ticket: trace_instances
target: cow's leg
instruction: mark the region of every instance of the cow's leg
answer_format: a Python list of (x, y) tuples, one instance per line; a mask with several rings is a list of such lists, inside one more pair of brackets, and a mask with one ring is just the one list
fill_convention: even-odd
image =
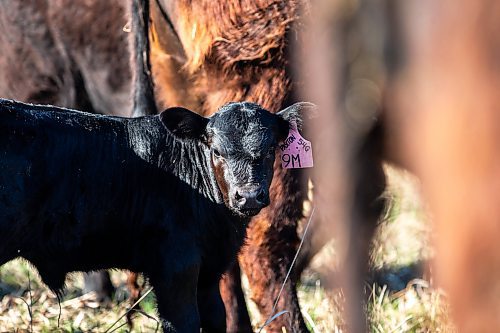
[(156, 272), (153, 274), (148, 274), (156, 295), (158, 306), (158, 310), (162, 323), (163, 329), (165, 333), (200, 333), (200, 320), (197, 303), (197, 287), (199, 268), (197, 265), (193, 265), (175, 273), (169, 272), (170, 267), (163, 268), (163, 272)]
[(253, 332), (241, 284), (240, 268), (237, 262), (234, 262), (221, 279), (220, 284), (220, 292), (224, 301), (226, 312), (226, 317), (227, 333), (248, 333)]
[[(145, 284), (141, 285), (138, 283), (138, 279), (139, 273), (130, 271), (127, 274), (127, 287), (129, 291), (130, 294), (129, 299), (131, 306), (137, 302), (141, 296), (141, 294), (143, 290), (144, 285)], [(129, 326), (129, 328), (132, 328), (133, 324), (132, 318), (133, 312), (131, 311), (127, 313), (127, 322)]]
[(143, 290), (143, 285), (140, 285), (138, 281), (139, 273), (138, 273), (130, 271), (127, 274), (127, 287), (130, 293), (130, 300), (131, 304), (134, 304), (140, 297)]
[(199, 287), (197, 293), (199, 313), (200, 313), (201, 325), (204, 333), (210, 333), (215, 332), (222, 333), (226, 333), (226, 316), (224, 306), (219, 289), (218, 282), (212, 286), (203, 288)]
[[(74, 82), (72, 87), (66, 81), (63, 89), (75, 89), (72, 96), (65, 92), (65, 98), (74, 97), (75, 105), (58, 104), (84, 111), (124, 116), (131, 116), (132, 106), (132, 68), (131, 64), (132, 46), (132, 33), (123, 33), (123, 27), (130, 21), (129, 8), (131, 1), (114, 0), (102, 1), (98, 0), (78, 1), (69, 0), (47, 1), (40, 1), (46, 3), (50, 26), (63, 54), (69, 58), (72, 68), (71, 72)], [(101, 33), (107, 31), (105, 35)]]
[[(305, 195), (305, 183), (297, 170), (286, 170), (275, 166), (275, 175), (270, 189), (271, 205), (255, 218), (250, 225), (248, 232), (247, 243), (240, 257), (240, 264), (248, 278), (251, 289), (251, 298), (257, 305), (262, 315), (264, 320), (273, 314), (273, 305), (278, 295), (294, 256), (299, 242), (296, 230), (298, 221), (302, 218), (302, 205)], [(286, 311), (288, 312), (274, 320), (266, 329), (270, 332), (281, 332), (283, 327), (289, 332), (308, 332), (307, 328), (302, 317), (296, 292), (296, 279), (287, 279), (275, 312)]]
[(380, 132), (376, 129), (368, 135), (359, 152), (354, 156), (351, 169), (353, 182), (353, 203), (349, 217), (348, 226), (348, 244), (343, 268), (346, 276), (354, 288), (345, 288), (345, 296), (349, 298), (347, 314), (357, 319), (349, 320), (351, 332), (363, 332), (367, 331), (365, 316), (362, 305), (367, 300), (364, 291), (364, 282), (367, 278), (370, 246), (377, 224), (385, 207), (385, 201), (382, 195), (385, 189), (386, 181), (380, 154), (381, 144)]
[(111, 284), (109, 272), (104, 270), (100, 271), (88, 273), (84, 273), (84, 287), (83, 292), (86, 293), (93, 291), (97, 294), (99, 301), (110, 300), (113, 292), (114, 292), (114, 286)]

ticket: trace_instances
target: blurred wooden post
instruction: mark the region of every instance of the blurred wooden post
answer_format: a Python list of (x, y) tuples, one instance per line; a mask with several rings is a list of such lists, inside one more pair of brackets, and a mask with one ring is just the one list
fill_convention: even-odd
[(460, 332), (500, 332), (500, 2), (493, 0), (454, 1), (416, 0), (405, 2), (401, 12), (404, 24), (405, 66), (395, 77), (393, 95), (389, 116), (399, 151), (421, 177), (425, 196), (429, 202), (437, 234), (435, 269), (438, 283), (442, 284), (449, 293), (453, 315)]

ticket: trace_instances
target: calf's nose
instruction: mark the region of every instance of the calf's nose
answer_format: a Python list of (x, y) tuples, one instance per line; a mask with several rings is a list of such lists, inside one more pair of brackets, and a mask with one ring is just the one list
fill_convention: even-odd
[(235, 192), (235, 200), (237, 204), (240, 209), (260, 209), (269, 204), (269, 200), (263, 188), (259, 186), (258, 188), (240, 189)]

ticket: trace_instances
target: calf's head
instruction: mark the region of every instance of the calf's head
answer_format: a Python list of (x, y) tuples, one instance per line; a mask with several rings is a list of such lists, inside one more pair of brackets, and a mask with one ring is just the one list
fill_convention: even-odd
[(278, 143), (286, 138), (292, 120), (296, 122), (300, 128), (302, 121), (302, 114), (305, 109), (313, 107), (312, 103), (297, 103), (275, 114), (271, 113), (255, 103), (242, 102), (238, 103), (229, 103), (220, 108), (211, 118), (205, 118), (184, 108), (172, 108), (163, 112), (160, 117), (165, 125), (173, 134), (182, 139), (199, 140), (210, 153), (210, 166), (215, 176), (216, 181), (225, 203), (229, 208), (240, 215), (249, 216), (256, 215), (263, 208), (269, 204), (269, 189), (273, 175), (273, 168), (275, 153)]

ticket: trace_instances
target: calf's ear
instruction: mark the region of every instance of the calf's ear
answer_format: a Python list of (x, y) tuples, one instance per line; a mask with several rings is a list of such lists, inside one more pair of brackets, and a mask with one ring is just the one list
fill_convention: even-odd
[(305, 118), (309, 119), (317, 116), (317, 108), (315, 104), (308, 102), (298, 102), (278, 112), (277, 115), (289, 123), (293, 121), (297, 124), (297, 129), (302, 131), (303, 121)]
[(206, 118), (199, 115), (194, 112), (182, 107), (173, 107), (165, 110), (159, 116), (162, 122), (170, 132), (179, 138), (184, 139), (198, 139), (202, 138), (209, 120)]

